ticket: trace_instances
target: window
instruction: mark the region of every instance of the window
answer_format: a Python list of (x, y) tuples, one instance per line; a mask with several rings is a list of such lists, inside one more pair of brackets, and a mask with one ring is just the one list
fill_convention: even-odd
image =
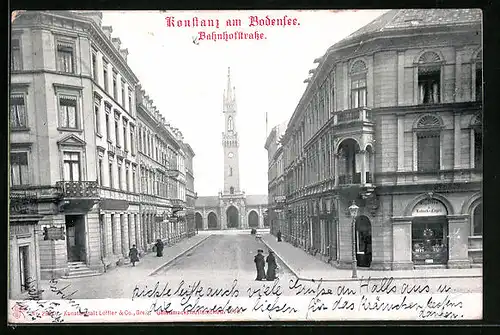
[(80, 174), (80, 153), (74, 152), (64, 152), (63, 155), (64, 163), (63, 161), (64, 171), (64, 181), (81, 181)]
[(123, 123), (123, 146), (125, 151), (128, 151), (127, 140), (127, 134), (128, 136), (127, 129), (127, 122), (124, 118)]
[(95, 113), (95, 130), (97, 134), (101, 134), (101, 130), (100, 115), (100, 100), (96, 99), (94, 107)]
[(22, 57), (21, 52), (20, 39), (12, 39), (11, 44), (11, 70), (14, 71), (18, 70), (22, 70)]
[(130, 88), (131, 87), (127, 87), (128, 95), (128, 111), (131, 112), (132, 110), (132, 94)]
[(441, 124), (439, 120), (434, 116), (428, 115), (423, 117), (418, 121), (416, 138), (417, 142), (417, 170), (424, 172), (438, 171), (440, 168), (440, 133), (439, 129)]
[(74, 73), (74, 49), (73, 44), (60, 42), (57, 45), (57, 57), (58, 71), (69, 73)]
[(122, 170), (120, 162), (119, 161), (117, 169), (118, 179), (118, 187), (116, 188), (121, 189), (123, 188), (122, 183)]
[(120, 146), (119, 137), (119, 117), (115, 116), (115, 136), (116, 146)]
[(418, 61), (418, 99), (419, 104), (431, 104), (440, 102), (440, 85), (441, 71), (440, 58), (438, 54), (434, 52), (426, 52), (421, 55)]
[(125, 174), (126, 189), (129, 193), (130, 191), (129, 174), (129, 172), (130, 167), (126, 165), (126, 171), (125, 169), (126, 176)]
[(233, 175), (233, 171), (232, 167), (229, 167), (229, 176), (232, 176)]
[(136, 190), (136, 169), (137, 168), (133, 167), (132, 176), (132, 190), (135, 194)]
[(10, 168), (11, 166), (10, 172), (11, 186), (25, 185), (29, 185), (29, 180), (28, 157), (28, 152), (10, 152)]
[(77, 101), (76, 97), (68, 96), (60, 96), (59, 99), (59, 109), (60, 123), (60, 127), (65, 128), (69, 128), (76, 129), (78, 125), (77, 122)]
[(482, 169), (482, 146), (483, 148), (482, 141), (482, 132), (480, 129), (476, 129), (475, 131), (474, 129), (474, 168), (478, 169)]
[(25, 98), (23, 94), (14, 94), (10, 96), (10, 124), (11, 128), (27, 128), (27, 115), (25, 103)]
[(105, 60), (103, 60), (103, 73), (104, 89), (108, 94), (109, 92), (109, 86), (108, 69), (108, 62)]
[(230, 194), (234, 194), (234, 187), (230, 187)]
[(113, 164), (111, 161), (109, 164), (109, 186), (110, 188), (114, 188), (114, 183), (113, 168)]
[(92, 52), (92, 75), (94, 80), (97, 81), (98, 79), (98, 73), (97, 60), (97, 56), (95, 52)]
[[(365, 62), (358, 60), (354, 62), (351, 68), (351, 108), (357, 108), (366, 106), (367, 102), (367, 87), (366, 76), (367, 68)], [(314, 126), (317, 126), (316, 121)], [(316, 116), (316, 120), (318, 119)]]
[(118, 254), (119, 252), (118, 247), (122, 247), (116, 244), (118, 243), (114, 243), (117, 238), (117, 237), (115, 234), (116, 223), (115, 220), (115, 214), (110, 214), (111, 224), (112, 243), (112, 250), (113, 254)]
[(125, 110), (126, 109), (125, 106), (126, 97), (125, 94), (125, 88), (126, 84), (125, 81), (122, 80), (121, 83), (121, 96), (122, 106)]
[(103, 161), (102, 157), (99, 157), (98, 164), (98, 184), (102, 186), (103, 184)]
[(482, 69), (481, 67), (477, 68), (477, 66), (481, 66), (481, 63), (476, 63), (476, 69), (475, 88), (475, 97), (477, 101), (482, 101), (482, 89), (483, 85), (482, 78)]
[(113, 98), (116, 100), (118, 100), (118, 95), (117, 78), (117, 74), (114, 70), (113, 72)]
[(135, 142), (134, 138), (135, 128), (133, 125), (130, 125), (130, 150), (132, 155), (134, 155), (136, 154), (135, 149)]
[(105, 118), (107, 133), (107, 140), (110, 141), (111, 141), (111, 131), (109, 118), (109, 114), (106, 113)]
[(20, 246), (19, 249), (19, 260), (20, 280), (21, 292), (24, 292), (29, 290), (30, 286), (30, 273), (29, 269), (30, 265), (29, 260), (29, 246)]
[(233, 119), (230, 115), (228, 118), (228, 131), (231, 131), (229, 132), (233, 131), (233, 127), (234, 127), (233, 123)]
[(473, 212), (472, 221), (472, 235), (475, 236), (481, 236), (483, 235), (482, 204), (481, 202), (480, 204), (475, 207)]

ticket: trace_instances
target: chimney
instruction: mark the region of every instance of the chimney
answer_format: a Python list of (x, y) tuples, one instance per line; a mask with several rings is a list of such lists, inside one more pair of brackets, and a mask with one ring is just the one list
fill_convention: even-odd
[(113, 31), (112, 26), (103, 26), (102, 29), (104, 33), (108, 39), (111, 39), (111, 35)]
[(120, 50), (120, 52), (125, 61), (127, 61), (128, 53), (129, 55), (128, 49), (122, 49), (124, 50)]
[(90, 19), (96, 23), (98, 27), (101, 27), (102, 21), (102, 12), (98, 11), (78, 11), (78, 15), (86, 17)]
[(121, 42), (120, 38), (112, 38), (112, 42), (117, 50), (120, 51)]

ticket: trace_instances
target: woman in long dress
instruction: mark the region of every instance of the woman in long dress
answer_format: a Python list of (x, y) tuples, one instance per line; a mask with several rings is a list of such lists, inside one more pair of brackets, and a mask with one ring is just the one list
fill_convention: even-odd
[(134, 265), (135, 267), (135, 263), (139, 261), (138, 252), (135, 243), (130, 250), (129, 253), (129, 257), (133, 267)]
[(269, 255), (267, 256), (266, 261), (268, 264), (266, 279), (269, 281), (273, 281), (277, 278), (276, 275), (276, 271), (277, 265), (275, 256), (273, 251), (269, 251)]
[(254, 260), (254, 261), (256, 265), (257, 275), (256, 280), (264, 280), (266, 276), (265, 273), (265, 259), (262, 253), (263, 253), (263, 250), (259, 249), (257, 255), (255, 255)]

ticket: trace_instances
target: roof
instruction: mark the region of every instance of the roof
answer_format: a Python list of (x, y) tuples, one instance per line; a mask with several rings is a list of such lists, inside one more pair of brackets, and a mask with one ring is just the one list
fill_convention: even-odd
[(399, 10), (391, 10), (377, 18), (373, 21), (348, 36), (347, 39), (353, 38), (362, 35), (372, 33), (381, 32), (389, 30), (399, 30), (409, 28), (425, 27), (447, 25), (455, 25), (478, 22), (482, 21), (482, 13), (480, 9), (403, 9)]
[(195, 203), (195, 207), (215, 207), (219, 206), (219, 197), (217, 196), (200, 196), (196, 199)]
[(246, 196), (246, 200), (245, 202), (247, 206), (268, 204), (268, 196), (266, 195), (248, 195)]

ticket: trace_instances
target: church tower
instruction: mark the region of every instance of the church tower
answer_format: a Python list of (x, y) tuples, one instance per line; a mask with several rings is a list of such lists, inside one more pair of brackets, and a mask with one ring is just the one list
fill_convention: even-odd
[(228, 68), (227, 88), (224, 92), (223, 99), (223, 111), (225, 123), (224, 130), (222, 136), (222, 140), (224, 155), (224, 194), (236, 194), (240, 193), (239, 174), (239, 143), (236, 125), (236, 109), (235, 88), (231, 86), (230, 68)]

